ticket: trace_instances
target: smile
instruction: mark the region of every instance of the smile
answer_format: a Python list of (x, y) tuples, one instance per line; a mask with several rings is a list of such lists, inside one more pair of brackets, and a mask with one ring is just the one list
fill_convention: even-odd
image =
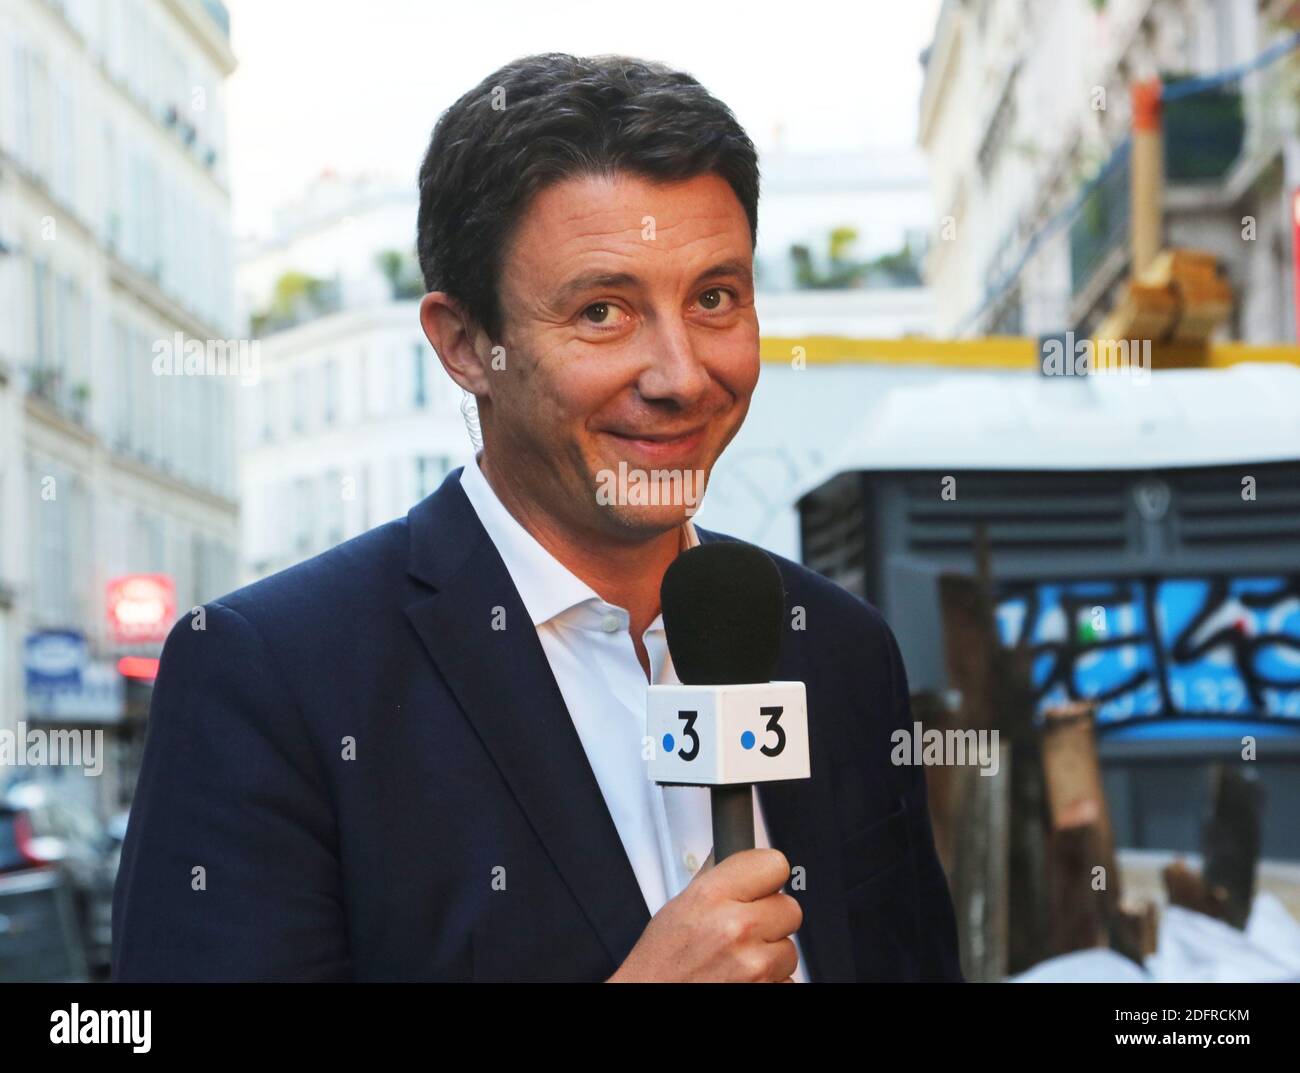
[(696, 429), (673, 434), (638, 432), (630, 434), (608, 431), (603, 433), (619, 443), (625, 451), (649, 461), (664, 461), (691, 455), (702, 443), (708, 426), (702, 426)]

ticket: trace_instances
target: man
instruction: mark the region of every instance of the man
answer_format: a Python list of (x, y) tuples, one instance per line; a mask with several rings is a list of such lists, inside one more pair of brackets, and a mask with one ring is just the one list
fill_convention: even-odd
[(456, 102), (437, 123), (420, 175), (418, 249), (428, 289), (420, 319), (449, 376), (477, 400), (484, 450), (405, 517), (209, 605), (202, 631), (183, 619), (166, 644), (114, 902), (116, 979), (735, 981), (959, 979), (952, 903), (933, 847), (922, 770), (890, 765), (890, 731), (911, 725), (904, 668), (890, 630), (870, 606), (795, 563), (778, 559), (791, 615), (776, 677), (807, 682), (812, 778), (761, 785), (755, 793), (757, 847), (711, 865), (707, 790), (650, 784), (643, 759), (645, 686), (674, 680), (657, 601), (663, 573), (685, 545), (728, 538), (693, 526), (690, 496), (601, 495), (612, 473), (706, 477), (743, 422), (760, 371), (752, 269), (759, 183), (754, 148), (729, 111), (686, 75), (627, 58), (540, 55), (506, 65)]

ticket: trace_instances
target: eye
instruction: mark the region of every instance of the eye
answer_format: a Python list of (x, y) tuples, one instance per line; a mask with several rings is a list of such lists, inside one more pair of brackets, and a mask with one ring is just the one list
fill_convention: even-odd
[(713, 311), (722, 307), (723, 296), (734, 299), (734, 293), (727, 288), (715, 287), (702, 292), (700, 296), (701, 307), (709, 311)]
[(610, 302), (598, 302), (590, 305), (583, 310), (582, 317), (592, 324), (603, 327), (613, 327), (622, 322), (617, 317), (623, 314), (623, 309)]

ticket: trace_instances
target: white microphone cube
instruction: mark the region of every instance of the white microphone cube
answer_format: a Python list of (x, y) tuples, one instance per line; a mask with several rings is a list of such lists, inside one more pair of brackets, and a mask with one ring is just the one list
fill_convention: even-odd
[(647, 731), (652, 748), (648, 774), (654, 782), (685, 785), (726, 785), (809, 778), (810, 774), (805, 683), (801, 682), (772, 682), (751, 684), (703, 686), (683, 685), (651, 685), (647, 692)]

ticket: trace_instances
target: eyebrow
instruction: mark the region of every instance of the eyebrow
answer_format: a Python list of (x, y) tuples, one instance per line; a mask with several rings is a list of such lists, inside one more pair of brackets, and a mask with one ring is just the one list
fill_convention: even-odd
[[(585, 292), (595, 289), (621, 287), (639, 288), (643, 286), (643, 281), (636, 275), (625, 272), (593, 272), (578, 276), (562, 284), (553, 294), (553, 302), (558, 306), (564, 306)], [(752, 287), (753, 281), (751, 268), (741, 260), (727, 260), (713, 265), (698, 274), (691, 286), (697, 286), (707, 279), (733, 277), (746, 286)]]

